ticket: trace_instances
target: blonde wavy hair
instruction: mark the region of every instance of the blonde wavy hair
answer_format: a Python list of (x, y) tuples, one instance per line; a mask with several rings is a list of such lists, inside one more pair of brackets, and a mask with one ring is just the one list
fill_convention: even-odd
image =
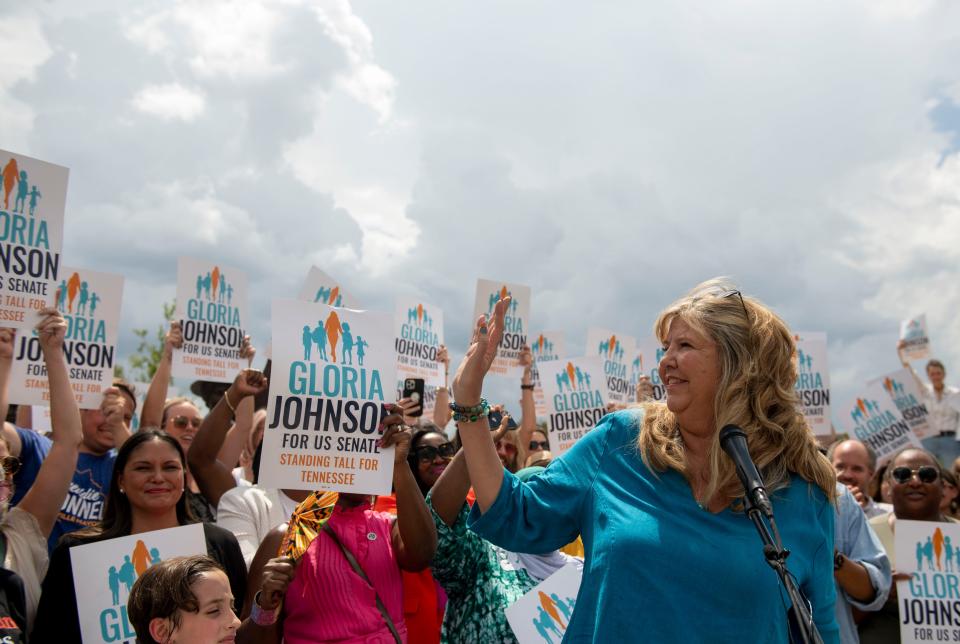
[[(763, 478), (768, 491), (786, 487), (792, 472), (819, 487), (829, 499), (835, 499), (835, 472), (830, 462), (819, 451), (814, 437), (800, 411), (794, 387), (797, 376), (794, 339), (785, 323), (755, 298), (743, 297), (727, 279), (716, 278), (700, 284), (665, 309), (655, 323), (655, 334), (661, 342), (666, 339), (671, 323), (679, 318), (716, 343), (720, 375), (714, 406), (717, 432), (710, 446), (708, 457), (709, 477), (698, 501), (705, 505), (718, 493), (731, 504), (744, 495), (731, 459), (722, 454), (719, 442), (719, 428), (735, 423), (745, 431), (750, 452)], [(642, 405), (645, 411), (637, 445), (644, 463), (656, 471), (676, 470), (690, 480), (677, 418), (664, 403), (649, 402)]]

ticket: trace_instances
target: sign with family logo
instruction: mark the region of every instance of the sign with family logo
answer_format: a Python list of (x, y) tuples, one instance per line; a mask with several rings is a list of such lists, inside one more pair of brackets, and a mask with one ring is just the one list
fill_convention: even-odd
[(536, 414), (538, 418), (545, 418), (549, 412), (543, 390), (538, 367), (539, 363), (558, 360), (567, 355), (563, 331), (544, 331), (534, 337), (530, 345), (533, 362), (531, 370), (531, 382), (534, 386), (533, 394)]
[(127, 615), (127, 599), (135, 581), (152, 565), (176, 556), (207, 555), (207, 550), (202, 523), (142, 533), (71, 547), (71, 558), (82, 641), (86, 644), (135, 644), (136, 635)]
[(815, 435), (830, 435), (832, 427), (830, 409), (830, 384), (827, 357), (827, 335), (822, 332), (803, 332), (794, 334), (798, 375), (795, 387), (801, 409), (808, 425)]
[(172, 373), (174, 377), (215, 382), (232, 383), (239, 371), (247, 366), (240, 354), (248, 318), (247, 296), (248, 291), (246, 274), (235, 268), (216, 264), (208, 261), (181, 257), (178, 262), (176, 305), (176, 319), (180, 321), (183, 337), (183, 347), (173, 353)]
[(542, 363), (539, 366), (545, 398), (547, 403), (547, 425), (551, 450), (555, 457), (567, 451), (573, 444), (594, 427), (606, 413), (607, 396), (602, 360), (598, 357), (582, 357)]
[(900, 327), (900, 339), (904, 344), (902, 351), (905, 357), (909, 360), (922, 360), (930, 358), (931, 354), (930, 345), (930, 340), (927, 328), (926, 315), (921, 313), (921, 315), (902, 321)]
[(273, 300), (272, 307), (273, 364), (259, 478), (261, 486), (292, 489), (310, 489), (369, 494), (389, 494), (391, 490), (394, 448), (382, 449), (378, 446), (380, 421), (389, 413), (386, 405), (392, 403), (396, 378), (396, 357), (393, 350), (394, 316), (388, 313), (358, 311), (293, 300)]
[(614, 332), (604, 328), (590, 327), (587, 333), (586, 356), (599, 356), (602, 360), (609, 400), (616, 403), (626, 403), (633, 402), (635, 398), (635, 382), (632, 378), (634, 374), (632, 370), (637, 351), (637, 343), (634, 337)]
[(868, 385), (864, 391), (850, 403), (840, 409), (838, 430), (868, 445), (876, 453), (878, 466), (882, 464), (890, 458), (900, 449), (908, 446), (921, 447), (921, 444), (881, 384)]
[(354, 309), (361, 308), (356, 300), (346, 293), (341, 284), (323, 271), (316, 267), (312, 266), (298, 295), (298, 300), (326, 304), (336, 307), (344, 307)]
[(69, 170), (63, 167), (0, 149), (0, 272), (0, 326), (28, 330), (37, 323), (36, 316), (30, 313), (53, 303), (60, 270), (66, 192)]
[(506, 609), (505, 613), (509, 624), (519, 644), (559, 644), (563, 638), (573, 613), (582, 579), (582, 571), (573, 565), (566, 565), (533, 588)]
[(666, 399), (666, 391), (665, 386), (660, 377), (658, 368), (660, 360), (665, 352), (662, 344), (656, 337), (650, 336), (638, 342), (637, 354), (631, 365), (631, 373), (635, 384), (638, 382), (640, 376), (647, 376), (650, 380), (653, 390), (653, 400), (662, 401)]
[(445, 385), (445, 365), (437, 361), (437, 354), (443, 341), (443, 312), (439, 307), (409, 298), (399, 298), (396, 303), (394, 348), (397, 355), (397, 376), (399, 381), (405, 378), (423, 378), (426, 385), (434, 387)]
[(922, 398), (912, 373), (905, 367), (868, 382), (869, 386), (878, 382), (891, 398), (897, 408), (916, 436), (920, 439), (926, 438), (930, 430), (928, 423), (929, 412)]
[(897, 582), (896, 593), (900, 620), (900, 641), (906, 644), (934, 642), (960, 642), (960, 620), (957, 616), (960, 609), (960, 524), (923, 521), (897, 520), (894, 536), (894, 546), (897, 572), (909, 574), (911, 578)]
[(473, 322), (482, 315), (492, 316), (496, 304), (499, 300), (508, 296), (512, 298), (504, 319), (504, 331), (497, 355), (489, 371), (490, 373), (501, 376), (515, 376), (521, 374), (520, 354), (523, 347), (527, 345), (527, 331), (529, 324), (531, 290), (528, 286), (478, 279)]
[[(60, 295), (55, 304), (68, 324), (63, 349), (75, 397), (81, 409), (98, 409), (102, 401), (101, 391), (112, 384), (115, 350), (118, 338), (123, 290), (123, 276), (75, 268), (61, 267), (62, 278), (57, 290)], [(39, 339), (34, 330), (18, 332), (15, 340), (14, 359), (11, 370), (9, 395), (10, 401), (18, 404), (49, 405), (49, 385)]]

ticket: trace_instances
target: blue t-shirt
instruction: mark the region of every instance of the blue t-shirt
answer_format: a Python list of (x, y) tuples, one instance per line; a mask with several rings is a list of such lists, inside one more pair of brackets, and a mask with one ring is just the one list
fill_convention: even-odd
[(21, 450), (20, 454), (21, 466), (13, 478), (15, 489), (10, 505), (17, 505), (35, 480), (43, 461), (49, 452), (52, 442), (49, 438), (29, 429), (15, 427), (21, 442)]
[(48, 541), (48, 549), (52, 552), (62, 535), (74, 531), (97, 524), (101, 519), (106, 502), (113, 469), (116, 458), (116, 451), (112, 450), (104, 455), (95, 455), (88, 453), (79, 453), (77, 466), (66, 497)]
[[(513, 552), (546, 552), (563, 546), (582, 534), (586, 557), (582, 583), (564, 642), (732, 642), (779, 643), (789, 641), (785, 594), (781, 592), (777, 575), (764, 561), (761, 541), (750, 519), (727, 508), (717, 515), (699, 508), (686, 481), (677, 471), (653, 472), (642, 461), (636, 443), (643, 412), (631, 409), (609, 415), (541, 474), (524, 483), (506, 472), (496, 501), (482, 517), (476, 503), (467, 522), (480, 536)], [(814, 619), (825, 643), (840, 641), (834, 614), (835, 594), (833, 572), (834, 509), (822, 491), (794, 475), (789, 486), (770, 495), (784, 544), (791, 552), (787, 565), (812, 605)]]

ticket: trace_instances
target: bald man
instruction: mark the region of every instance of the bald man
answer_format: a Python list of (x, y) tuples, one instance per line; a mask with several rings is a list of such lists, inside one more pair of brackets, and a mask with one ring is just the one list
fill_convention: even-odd
[(869, 495), (869, 484), (875, 473), (876, 467), (876, 455), (869, 447), (860, 441), (850, 439), (833, 444), (828, 451), (828, 455), (837, 473), (837, 480), (848, 488), (868, 519), (892, 511), (892, 506), (885, 503), (876, 503)]

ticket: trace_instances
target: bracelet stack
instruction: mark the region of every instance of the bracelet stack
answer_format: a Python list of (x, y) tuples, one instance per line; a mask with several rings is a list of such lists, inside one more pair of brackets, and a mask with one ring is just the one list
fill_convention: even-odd
[(458, 405), (454, 402), (449, 403), (449, 407), (453, 413), (453, 420), (456, 422), (474, 422), (489, 415), (490, 407), (486, 399), (482, 398), (477, 406), (465, 407)]
[(255, 596), (249, 617), (252, 622), (260, 626), (269, 626), (276, 623), (280, 610), (280, 606), (268, 610), (261, 608), (258, 601), (262, 592), (258, 591)]

